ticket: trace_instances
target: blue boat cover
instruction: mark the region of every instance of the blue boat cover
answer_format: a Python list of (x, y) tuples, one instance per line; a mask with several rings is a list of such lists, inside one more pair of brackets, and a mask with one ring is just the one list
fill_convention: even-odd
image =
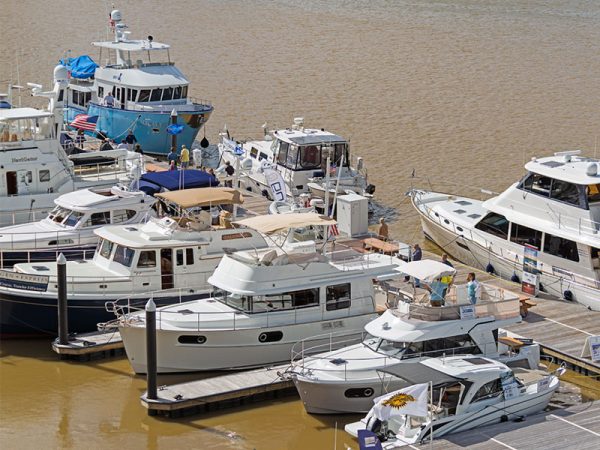
[(163, 188), (172, 191), (183, 189), (207, 187), (212, 187), (220, 185), (218, 179), (214, 176), (206, 172), (199, 170), (189, 169), (191, 170), (181, 170), (157, 172), (150, 172), (143, 174), (140, 180), (140, 190), (141, 190), (151, 195), (158, 192)]
[(94, 76), (95, 71), (98, 66), (88, 55), (84, 55), (74, 58), (68, 58), (60, 60), (60, 64), (64, 65), (68, 69), (70, 73), (72, 78), (82, 79), (86, 79)]

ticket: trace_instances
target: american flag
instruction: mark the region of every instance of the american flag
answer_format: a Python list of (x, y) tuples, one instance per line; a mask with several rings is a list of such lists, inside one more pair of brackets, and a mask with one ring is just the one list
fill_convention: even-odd
[(98, 116), (89, 116), (85, 114), (80, 114), (75, 116), (74, 120), (69, 124), (71, 127), (85, 130), (90, 131), (95, 131), (98, 118)]
[(328, 233), (329, 237), (332, 237), (339, 236), (339, 233), (340, 234), (338, 229), (337, 224), (333, 224), (335, 225), (330, 225), (328, 228)]

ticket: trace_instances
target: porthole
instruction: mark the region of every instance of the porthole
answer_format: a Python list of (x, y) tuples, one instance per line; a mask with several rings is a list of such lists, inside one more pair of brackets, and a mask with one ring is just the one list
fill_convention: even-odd
[(374, 389), (370, 387), (365, 387), (367, 388), (355, 388), (347, 389), (344, 394), (346, 398), (367, 398), (373, 396), (374, 392)]
[(182, 344), (193, 344), (200, 345), (206, 343), (207, 339), (205, 336), (201, 335), (182, 335), (178, 337), (178, 342)]
[(258, 341), (262, 343), (273, 342), (279, 341), (283, 338), (283, 333), (280, 331), (274, 331), (272, 332), (265, 332), (261, 333), (258, 337)]

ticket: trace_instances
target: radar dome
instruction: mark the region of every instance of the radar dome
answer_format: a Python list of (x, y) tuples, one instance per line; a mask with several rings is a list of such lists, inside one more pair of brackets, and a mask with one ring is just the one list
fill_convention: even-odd
[(64, 65), (60, 64), (56, 66), (55, 67), (53, 73), (54, 83), (68, 80), (68, 70)]
[(587, 165), (586, 172), (587, 176), (597, 176), (598, 172), (598, 167), (596, 163), (591, 163)]
[(110, 16), (112, 21), (116, 22), (120, 22), (122, 19), (122, 14), (120, 10), (116, 10), (111, 11)]

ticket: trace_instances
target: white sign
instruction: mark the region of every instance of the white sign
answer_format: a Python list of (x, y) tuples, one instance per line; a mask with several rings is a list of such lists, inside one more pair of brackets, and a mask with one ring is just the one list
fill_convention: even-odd
[(550, 377), (546, 377), (542, 379), (537, 383), (538, 392), (542, 392), (548, 389), (549, 387), (551, 378)]
[(475, 319), (476, 317), (475, 305), (467, 305), (465, 306), (460, 306), (460, 318), (463, 319)]
[(584, 345), (584, 349), (583, 349), (581, 357), (589, 358), (593, 361), (596, 362), (600, 361), (600, 336), (588, 336)]
[(509, 400), (518, 397), (519, 393), (520, 393), (520, 389), (519, 385), (515, 382), (509, 382), (511, 383), (503, 384), (503, 391), (505, 400)]
[(265, 169), (263, 172), (265, 176), (267, 184), (269, 185), (271, 190), (272, 196), (275, 201), (286, 201), (286, 186), (283, 179), (282, 175), (278, 172), (272, 169)]

